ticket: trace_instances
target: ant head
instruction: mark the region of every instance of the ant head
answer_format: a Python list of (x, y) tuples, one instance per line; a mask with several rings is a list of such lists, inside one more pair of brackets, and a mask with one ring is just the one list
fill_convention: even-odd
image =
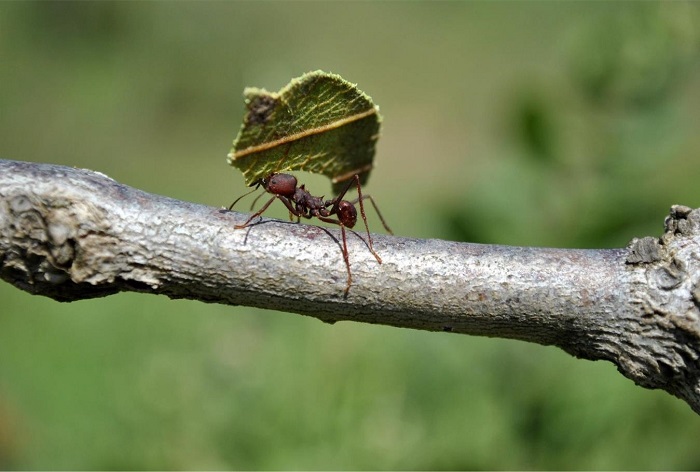
[(355, 206), (348, 201), (344, 200), (338, 204), (338, 212), (337, 212), (339, 220), (341, 221), (343, 225), (349, 228), (353, 228), (356, 223), (357, 219), (357, 212)]
[(263, 185), (268, 192), (277, 195), (287, 197), (292, 197), (296, 191), (297, 185), (297, 179), (293, 176), (289, 174), (273, 174), (267, 179), (262, 180)]

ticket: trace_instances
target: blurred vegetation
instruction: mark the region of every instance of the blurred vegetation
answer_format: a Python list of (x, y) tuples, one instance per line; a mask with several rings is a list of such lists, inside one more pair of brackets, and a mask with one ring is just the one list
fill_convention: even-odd
[(517, 85), (512, 102), (506, 105), (504, 135), (510, 138), (510, 155), (492, 161), (487, 171), (493, 178), (480, 180), (470, 187), (464, 205), (442, 205), (451, 237), (458, 240), (512, 244), (551, 245), (577, 247), (616, 247), (625, 243), (632, 234), (657, 234), (660, 220), (656, 216), (664, 213), (670, 202), (681, 196), (694, 207), (698, 199), (691, 182), (673, 182), (677, 171), (685, 172), (694, 161), (689, 158), (694, 131), (688, 119), (688, 101), (697, 94), (698, 62), (700, 58), (699, 13), (697, 5), (646, 3), (601, 15), (594, 21), (580, 24), (576, 35), (569, 39), (569, 58), (561, 66), (568, 74), (556, 80), (536, 80)]
[[(635, 236), (658, 235), (670, 204), (700, 205), (695, 178), (700, 170), (700, 133), (694, 132), (700, 103), (698, 5), (683, 3), (332, 3), (130, 3), (0, 3), (0, 157), (91, 168), (143, 190), (216, 206), (227, 205), (245, 190), (242, 177), (224, 161), (243, 114), (242, 90), (246, 84), (275, 90), (303, 72), (323, 68), (355, 82), (380, 105), (384, 120), (376, 167), (368, 186), (397, 235), (507, 244), (572, 247), (619, 247)], [(331, 326), (294, 315), (129, 294), (65, 305), (29, 295), (0, 283), (0, 469), (700, 469), (700, 421), (685, 404), (662, 392), (640, 389), (617, 373), (613, 365), (576, 360), (555, 349), (518, 342), (342, 323)], [(304, 176), (310, 190), (328, 194), (327, 180)]]

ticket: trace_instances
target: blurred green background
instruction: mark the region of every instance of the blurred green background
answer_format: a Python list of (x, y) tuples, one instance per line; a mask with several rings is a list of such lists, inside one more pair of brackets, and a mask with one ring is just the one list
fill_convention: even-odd
[[(624, 246), (633, 236), (661, 235), (663, 219), (672, 203), (699, 207), (700, 133), (699, 5), (682, 3), (315, 3), (109, 3), (0, 3), (0, 157), (90, 168), (147, 191), (214, 206), (227, 205), (245, 190), (241, 175), (224, 162), (243, 115), (242, 89), (248, 85), (276, 90), (301, 73), (321, 68), (355, 82), (380, 105), (384, 120), (375, 169), (367, 186), (397, 235), (519, 245), (599, 248)], [(638, 389), (609, 363), (575, 360), (557, 349), (519, 342), (346, 323), (328, 325), (297, 315), (132, 294), (66, 304), (32, 296), (0, 282), (0, 468), (41, 469), (535, 469), (700, 469), (700, 420), (687, 405), (663, 392)], [(315, 194), (330, 193), (327, 179), (303, 177)], [(287, 217), (280, 204), (270, 216)]]

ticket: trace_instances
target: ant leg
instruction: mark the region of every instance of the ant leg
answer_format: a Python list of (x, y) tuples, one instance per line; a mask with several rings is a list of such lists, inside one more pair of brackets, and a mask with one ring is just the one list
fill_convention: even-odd
[(290, 221), (294, 221), (293, 220), (292, 216), (297, 216), (298, 220), (303, 213), (299, 210), (300, 209), (294, 207), (288, 198), (280, 195), (276, 195), (276, 198), (278, 198), (282, 201), (289, 211)]
[(350, 202), (353, 204), (355, 204), (363, 200), (369, 199), (371, 202), (385, 229), (388, 233), (393, 235), (393, 231), (389, 228), (382, 215), (376, 203), (371, 195), (365, 195)]
[[(372, 239), (369, 230), (366, 215), (364, 210), (363, 199), (364, 199), (361, 192), (361, 187), (359, 177), (359, 175), (355, 174), (354, 179), (358, 193), (358, 201), (360, 205), (360, 210), (361, 214), (366, 230), (368, 238), (369, 250), (375, 257), (378, 263), (381, 264), (382, 260), (376, 252), (373, 247)], [(385, 222), (384, 224), (385, 228), (387, 228)], [(375, 207), (376, 210), (376, 204)]]
[(340, 221), (318, 215), (315, 215), (318, 219), (325, 222), (340, 225), (343, 243), (342, 251), (345, 264), (348, 272), (347, 285), (345, 291), (345, 296), (347, 296), (352, 283), (352, 278), (349, 260), (349, 255), (347, 247), (347, 243), (345, 225)]
[(291, 213), (299, 217), (300, 212), (295, 209), (287, 198), (280, 195), (275, 195), (259, 210), (250, 217), (244, 224), (235, 226), (235, 229), (241, 229), (247, 227), (254, 218), (260, 216), (272, 203), (276, 199), (281, 200)]
[[(332, 204), (332, 209), (330, 210), (330, 214), (336, 214), (340, 203), (345, 195), (352, 185), (353, 181), (352, 178), (348, 183), (348, 184), (343, 191), (334, 198), (326, 201), (324, 206), (331, 206)], [(359, 176), (355, 175), (358, 180), (357, 181), (359, 186)]]
[(237, 229), (241, 229), (247, 227), (253, 219), (261, 215), (271, 204), (277, 197), (276, 196), (272, 198), (261, 208), (261, 209), (249, 217), (249, 218), (246, 222), (241, 225), (235, 225), (234, 228)]
[(251, 204), (250, 209), (250, 211), (253, 211), (253, 209), (258, 201), (266, 192), (263, 191), (263, 192), (258, 195), (253, 201)]
[(345, 226), (341, 223), (340, 225), (343, 242), (343, 255), (347, 270), (348, 274), (347, 283), (346, 288), (344, 293), (347, 298), (352, 282), (352, 278), (349, 260), (349, 256), (347, 247)]

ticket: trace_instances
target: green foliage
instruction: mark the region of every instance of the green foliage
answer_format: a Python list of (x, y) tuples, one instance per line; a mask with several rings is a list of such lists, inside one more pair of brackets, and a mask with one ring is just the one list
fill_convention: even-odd
[(554, 114), (546, 100), (538, 97), (523, 97), (519, 103), (515, 104), (515, 114), (513, 118), (516, 136), (522, 146), (533, 158), (545, 161), (553, 161), (556, 157), (556, 152), (554, 140), (556, 133), (553, 122)]
[(345, 186), (344, 182), (356, 175), (360, 175), (361, 184), (365, 184), (372, 168), (376, 141), (379, 137), (380, 115), (371, 98), (338, 75), (315, 71), (294, 79), (278, 93), (255, 88), (246, 88), (244, 93), (247, 112), (228, 159), (228, 163), (242, 171), (247, 185), (252, 186), (273, 173), (299, 170), (325, 175), (332, 180), (334, 193), (339, 193)]
[[(672, 163), (672, 159), (683, 159), (679, 152), (681, 143), (689, 139), (692, 128), (684, 126), (683, 100), (678, 91), (697, 78), (697, 65), (700, 58), (700, 17), (696, 6), (683, 3), (666, 4), (646, 3), (635, 9), (624, 8), (582, 25), (579, 32), (567, 46), (569, 82), (532, 84), (522, 87), (512, 102), (507, 130), (512, 148), (485, 172), (493, 177), (475, 182), (466, 193), (461, 206), (442, 204), (446, 236), (457, 240), (524, 245), (550, 245), (576, 247), (616, 247), (624, 245), (633, 236), (659, 233), (659, 223), (672, 203), (678, 203), (677, 186), (662, 186), (658, 178), (673, 169), (687, 166), (687, 162)], [(700, 198), (692, 193), (686, 204), (699, 205)], [(647, 185), (633, 185), (642, 180)]]
[(643, 108), (657, 105), (669, 99), (686, 78), (690, 68), (697, 61), (700, 50), (700, 36), (697, 28), (699, 20), (697, 7), (687, 3), (678, 3), (670, 6), (650, 2), (633, 11), (628, 10), (603, 17), (587, 26), (585, 33), (573, 55), (572, 74), (584, 97), (602, 107), (618, 106)]

